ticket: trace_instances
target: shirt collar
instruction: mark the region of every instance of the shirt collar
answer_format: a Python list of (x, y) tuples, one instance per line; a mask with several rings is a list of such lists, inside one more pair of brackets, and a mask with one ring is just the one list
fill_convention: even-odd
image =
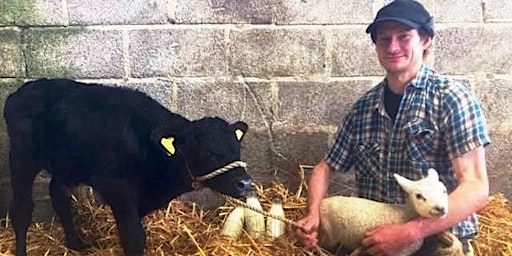
[[(410, 86), (423, 89), (427, 86), (427, 82), (432, 71), (431, 70), (426, 64), (422, 64), (422, 65), (415, 78), (410, 81), (406, 86), (406, 88)], [(385, 86), (387, 86), (388, 81), (386, 77), (378, 84), (378, 92), (377, 90), (379, 100), (376, 102), (375, 107), (381, 114), (385, 114), (384, 105), (384, 94)]]
[(430, 68), (425, 64), (422, 64), (422, 65), (416, 76), (407, 86), (413, 86), (416, 88), (425, 88), (427, 84), (427, 82), (431, 72)]

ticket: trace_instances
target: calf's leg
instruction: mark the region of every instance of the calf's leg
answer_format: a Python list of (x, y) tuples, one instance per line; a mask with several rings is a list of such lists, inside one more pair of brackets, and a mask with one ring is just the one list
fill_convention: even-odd
[(10, 203), (10, 216), (15, 234), (16, 238), (16, 256), (26, 256), (26, 236), (28, 228), (31, 224), (33, 207), (32, 194), (32, 188), (35, 177), (39, 170), (34, 160), (23, 156), (23, 153), (19, 154), (11, 149), (10, 154), (10, 179), (13, 197)]
[(87, 248), (87, 245), (80, 240), (74, 228), (71, 208), (71, 204), (69, 191), (69, 187), (65, 184), (59, 181), (58, 177), (54, 177), (51, 181), (49, 186), (49, 190), (54, 210), (59, 218), (64, 230), (66, 239), (66, 246), (71, 249), (78, 251), (81, 251)]
[(118, 180), (103, 180), (100, 185), (93, 186), (101, 195), (106, 202), (110, 205), (117, 224), (119, 234), (122, 247), (126, 256), (142, 256), (144, 252), (146, 235), (145, 236), (145, 231), (141, 223), (142, 216), (139, 216), (138, 211), (137, 197), (136, 188), (124, 181), (120, 179)]

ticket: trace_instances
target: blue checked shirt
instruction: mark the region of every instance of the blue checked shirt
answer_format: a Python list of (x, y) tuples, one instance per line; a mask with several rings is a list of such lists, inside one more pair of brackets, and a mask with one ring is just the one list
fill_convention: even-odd
[[(428, 168), (435, 168), (439, 173), (440, 178), (450, 192), (456, 188), (457, 182), (451, 160), (475, 148), (488, 145), (490, 141), (485, 119), (479, 104), (468, 88), (460, 82), (441, 75), (423, 64), (415, 79), (407, 85), (394, 123), (385, 111), (383, 98), (386, 79), (362, 96), (354, 105), (340, 126), (334, 143), (327, 156), (327, 163), (335, 169), (347, 171), (354, 167), (359, 196), (382, 202), (404, 204), (406, 200), (406, 194), (401, 189), (392, 175), (397, 173), (415, 181), (426, 176)], [(457, 237), (461, 237), (476, 234), (478, 223), (476, 214), (472, 214), (451, 229)]]

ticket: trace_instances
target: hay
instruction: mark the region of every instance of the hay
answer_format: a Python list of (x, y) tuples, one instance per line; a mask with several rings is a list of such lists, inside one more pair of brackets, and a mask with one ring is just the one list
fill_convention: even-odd
[(512, 208), (510, 202), (505, 198), (503, 194), (499, 193), (489, 197), (489, 201), (485, 208), (478, 212), (479, 219), (480, 221), (478, 234), (475, 240), (472, 244), (475, 250), (475, 255), (498, 256), (512, 255)]
[[(209, 212), (202, 210), (194, 204), (188, 204), (178, 200), (172, 200), (166, 209), (156, 211), (142, 219), (147, 233), (145, 255), (263, 255), (315, 255), (299, 246), (295, 237), (293, 228), (288, 226), (286, 235), (273, 240), (269, 238), (255, 239), (250, 238), (245, 232), (235, 241), (227, 237), (220, 235), (220, 229), (224, 219), (234, 207), (230, 202), (214, 211)], [(28, 255), (94, 255), (98, 256), (111, 255), (123, 255), (119, 241), (115, 221), (108, 206), (94, 204), (93, 200), (81, 200), (79, 204), (76, 200), (73, 205), (77, 213), (75, 221), (76, 227), (80, 229), (83, 241), (92, 246), (84, 254), (70, 250), (65, 247), (63, 230), (60, 224), (53, 221), (49, 224), (35, 223), (29, 228), (27, 246)], [(305, 198), (290, 194), (283, 185), (278, 185), (265, 189), (258, 187), (257, 189), (263, 208), (269, 210), (272, 197), (279, 195), (283, 198), (283, 206), (287, 218), (296, 220), (303, 216)], [(13, 255), (15, 243), (11, 225), (9, 219), (3, 219), (0, 228), (0, 255)]]
[[(166, 209), (156, 211), (145, 217), (143, 221), (147, 234), (145, 255), (263, 255), (274, 255), (278, 256), (293, 255), (301, 256), (316, 255), (320, 253), (306, 250), (299, 246), (293, 227), (288, 226), (286, 235), (274, 240), (269, 238), (255, 239), (250, 238), (244, 231), (237, 241), (221, 235), (220, 230), (223, 221), (229, 212), (234, 208), (234, 204), (228, 203), (214, 211), (203, 211), (194, 204), (188, 204), (178, 200), (172, 200)], [(48, 224), (36, 223), (29, 228), (28, 237), (28, 255), (93, 255), (97, 256), (114, 255), (122, 255), (122, 250), (119, 243), (116, 225), (109, 207), (95, 204), (93, 200), (81, 200), (80, 203), (74, 200), (74, 207), (78, 214), (75, 220), (85, 242), (92, 246), (84, 253), (80, 253), (67, 249), (64, 245), (64, 236), (61, 224), (54, 221)], [(500, 193), (490, 197), (490, 201), (486, 208), (479, 212), (481, 222), (479, 235), (473, 243), (475, 248), (476, 255), (512, 255), (512, 212), (506, 199)], [(306, 203), (306, 199), (298, 193), (291, 193), (284, 185), (276, 184), (266, 189), (257, 188), (259, 198), (264, 209), (269, 210), (272, 197), (279, 196), (283, 198), (283, 206), (287, 218), (291, 220), (298, 220), (303, 216)], [(0, 223), (0, 256), (14, 254), (14, 236), (9, 219), (2, 219)], [(331, 255), (323, 251), (322, 255)]]

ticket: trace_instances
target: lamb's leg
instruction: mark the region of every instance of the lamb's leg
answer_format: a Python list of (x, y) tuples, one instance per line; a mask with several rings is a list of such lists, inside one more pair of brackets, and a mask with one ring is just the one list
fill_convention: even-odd
[(355, 250), (351, 252), (349, 256), (362, 256), (366, 255), (366, 248), (367, 247), (361, 246), (355, 249)]
[(59, 182), (58, 178), (52, 178), (52, 179), (49, 185), (49, 190), (52, 202), (52, 205), (63, 227), (66, 239), (66, 244), (68, 248), (78, 251), (84, 251), (88, 246), (80, 240), (74, 228), (69, 191), (69, 187), (64, 184)]

